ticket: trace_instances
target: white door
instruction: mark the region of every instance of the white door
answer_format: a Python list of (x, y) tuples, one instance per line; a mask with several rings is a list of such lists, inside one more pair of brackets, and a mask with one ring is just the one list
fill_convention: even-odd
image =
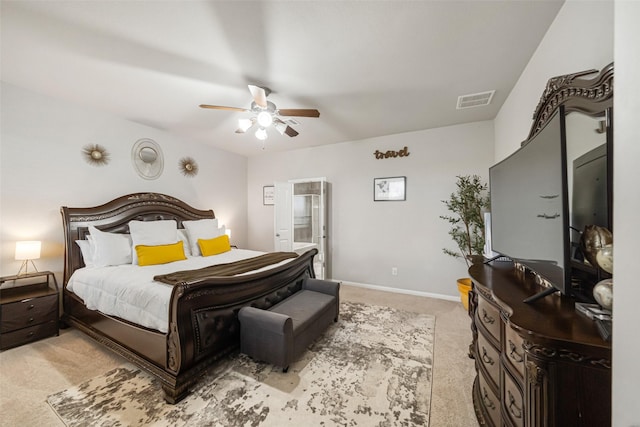
[(293, 250), (292, 232), (293, 226), (293, 184), (286, 182), (275, 182), (275, 187), (274, 206), (275, 210), (274, 217), (274, 250), (289, 252)]

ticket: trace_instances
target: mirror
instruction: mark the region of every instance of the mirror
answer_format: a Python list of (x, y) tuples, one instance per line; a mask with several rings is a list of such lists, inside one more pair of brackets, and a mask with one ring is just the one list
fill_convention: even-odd
[(306, 183), (298, 183), (294, 184), (293, 210), (294, 210), (294, 247), (296, 243), (311, 243), (317, 245), (320, 243), (321, 234), (319, 216), (320, 201), (321, 191), (319, 182), (308, 182)]
[[(564, 123), (561, 132), (566, 144), (566, 201), (569, 232), (564, 244), (567, 252), (566, 263), (569, 268), (572, 286), (577, 287), (586, 294), (590, 294), (590, 287), (609, 274), (585, 261), (584, 254), (580, 247), (581, 240), (591, 240), (591, 236), (602, 237), (601, 231), (591, 227), (589, 233), (584, 233), (585, 227), (594, 225), (613, 231), (613, 119), (613, 62), (601, 70), (591, 70), (554, 77), (549, 80), (534, 113), (534, 121), (528, 137), (529, 141), (541, 131), (558, 110), (564, 111)], [(585, 245), (587, 251), (592, 248)]]
[(587, 225), (595, 225), (612, 230), (609, 205), (609, 187), (607, 142), (607, 115), (593, 117), (579, 112), (570, 112), (566, 117), (567, 176), (571, 248), (571, 258), (583, 262), (583, 257), (578, 250), (582, 233)]
[(142, 148), (141, 148), (138, 154), (141, 160), (145, 163), (150, 164), (156, 161), (156, 160), (158, 156), (156, 150), (151, 147), (144, 147)]

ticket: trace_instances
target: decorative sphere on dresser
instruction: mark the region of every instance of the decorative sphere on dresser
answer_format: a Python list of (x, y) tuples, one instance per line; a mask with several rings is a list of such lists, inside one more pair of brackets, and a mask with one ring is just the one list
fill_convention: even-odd
[(604, 309), (611, 310), (613, 301), (613, 279), (604, 279), (596, 284), (593, 289), (593, 295), (595, 299)]
[(608, 273), (613, 274), (613, 244), (607, 244), (599, 249), (596, 254), (596, 259), (598, 266)]

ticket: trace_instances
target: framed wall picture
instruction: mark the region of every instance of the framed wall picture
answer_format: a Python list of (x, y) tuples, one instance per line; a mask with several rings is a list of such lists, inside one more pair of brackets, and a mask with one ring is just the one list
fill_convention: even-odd
[(274, 186), (264, 186), (263, 189), (263, 205), (274, 205), (274, 195), (275, 193)]
[(406, 177), (402, 176), (403, 177), (394, 177), (374, 178), (374, 201), (402, 201), (406, 200)]

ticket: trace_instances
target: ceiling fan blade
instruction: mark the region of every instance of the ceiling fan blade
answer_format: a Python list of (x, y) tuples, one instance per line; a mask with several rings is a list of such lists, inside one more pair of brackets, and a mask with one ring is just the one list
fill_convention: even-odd
[(265, 89), (257, 86), (252, 85), (248, 85), (248, 87), (253, 97), (255, 102), (259, 107), (263, 108), (267, 108), (268, 105), (266, 100), (267, 96)]
[(278, 114), (282, 116), (291, 116), (310, 117), (314, 117), (316, 118), (320, 116), (320, 112), (316, 109), (279, 109)]
[(212, 109), (226, 110), (230, 111), (243, 112), (250, 111), (248, 110), (243, 108), (233, 107), (223, 106), (211, 105), (201, 104), (199, 108)]
[(278, 132), (282, 135), (286, 134), (287, 135), (291, 137), (296, 137), (299, 133), (289, 126), (285, 122), (278, 118), (275, 118), (274, 122), (274, 126)]
[(286, 134), (291, 137), (294, 137), (298, 135), (299, 133), (295, 130), (289, 126), (287, 126), (284, 132)]

